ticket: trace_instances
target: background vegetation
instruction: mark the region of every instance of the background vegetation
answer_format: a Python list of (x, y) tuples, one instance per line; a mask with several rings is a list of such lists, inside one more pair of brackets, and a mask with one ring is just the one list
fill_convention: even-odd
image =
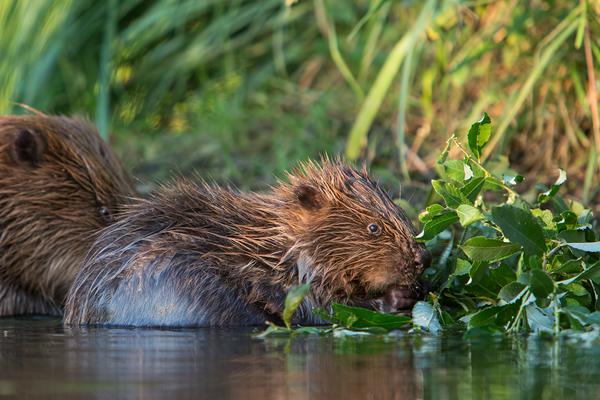
[(145, 183), (171, 175), (175, 166), (186, 172), (193, 168), (217, 179), (228, 179), (243, 187), (261, 187), (298, 160), (324, 153), (345, 153), (353, 159), (365, 159), (388, 188), (398, 187), (398, 179), (405, 182), (404, 198), (419, 197), (408, 181), (427, 191), (420, 183), (435, 176), (434, 163), (449, 136), (455, 134), (463, 140), (471, 123), (487, 112), (496, 124), (484, 158), (508, 156), (514, 168), (532, 183), (545, 179), (545, 171), (562, 167), (570, 177), (568, 190), (588, 203), (596, 190), (597, 174), (588, 161), (595, 158), (594, 144), (597, 136), (595, 83), (588, 85), (600, 65), (598, 5), (597, 1), (436, 1), (228, 0), (111, 0), (103, 2), (88, 0), (5, 0), (0, 3), (0, 114), (24, 113), (18, 102), (48, 113), (87, 115), (109, 139), (135, 174)]

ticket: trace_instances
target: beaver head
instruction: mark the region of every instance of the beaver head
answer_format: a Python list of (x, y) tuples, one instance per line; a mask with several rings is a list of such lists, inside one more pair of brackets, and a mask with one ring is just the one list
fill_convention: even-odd
[(275, 190), (279, 195), (284, 206), (282, 220), (287, 222), (288, 234), (294, 241), (293, 250), (298, 256), (298, 272), (301, 282), (311, 282), (317, 302), (324, 305), (332, 301), (356, 305), (385, 296), (394, 288), (415, 285), (425, 269), (429, 267), (431, 256), (423, 244), (415, 241), (416, 230), (404, 211), (392, 201), (386, 192), (368, 176), (366, 169), (358, 170), (339, 160), (333, 162), (326, 159), (320, 164), (309, 162), (287, 175), (289, 183), (281, 183)]

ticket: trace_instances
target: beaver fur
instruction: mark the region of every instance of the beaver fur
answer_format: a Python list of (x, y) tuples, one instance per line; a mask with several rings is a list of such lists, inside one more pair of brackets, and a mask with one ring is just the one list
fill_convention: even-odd
[(414, 240), (415, 228), (405, 214), (367, 174), (366, 170), (359, 171), (343, 161), (325, 159), (321, 163), (307, 162), (287, 175), (289, 183), (280, 182), (267, 194), (246, 193), (201, 181), (198, 186), (182, 178), (164, 186), (159, 192), (131, 207), (122, 219), (104, 231), (93, 246), (69, 293), (65, 310), (64, 324), (107, 324), (137, 326), (192, 326), (250, 324), (262, 324), (266, 321), (281, 322), (286, 294), (295, 285), (310, 282), (311, 290), (292, 318), (294, 323), (318, 324), (323, 322), (311, 312), (313, 307), (329, 307), (332, 301), (364, 307), (394, 309), (390, 301), (406, 304), (405, 288), (416, 285), (422, 273), (430, 264), (431, 255), (423, 245)]
[(40, 113), (30, 116), (0, 116), (0, 315), (37, 314), (62, 315), (61, 306), (73, 280), (95, 238), (95, 233), (113, 222), (120, 203), (125, 203), (137, 195), (131, 179), (118, 157), (102, 139), (96, 131), (83, 121), (62, 117), (49, 116)]

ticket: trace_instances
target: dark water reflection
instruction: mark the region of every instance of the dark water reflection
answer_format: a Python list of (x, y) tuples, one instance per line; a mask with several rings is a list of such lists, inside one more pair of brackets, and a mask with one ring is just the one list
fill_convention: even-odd
[(523, 337), (484, 337), (465, 340), (458, 333), (432, 336), (402, 335), (384, 338), (378, 337), (342, 338), (321, 337), (258, 339), (250, 335), (252, 328), (211, 328), (187, 330), (109, 329), (90, 329), (76, 332), (63, 329), (59, 320), (30, 319), (0, 319), (0, 395), (16, 398), (99, 399), (125, 398), (146, 399), (374, 399), (600, 399), (600, 347), (582, 344)]

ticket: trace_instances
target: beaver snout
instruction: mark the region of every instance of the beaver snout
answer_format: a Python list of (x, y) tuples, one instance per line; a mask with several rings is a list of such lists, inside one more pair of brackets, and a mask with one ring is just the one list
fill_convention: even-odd
[(414, 246), (413, 248), (414, 258), (413, 263), (416, 269), (421, 273), (430, 267), (432, 259), (432, 254), (423, 246)]

